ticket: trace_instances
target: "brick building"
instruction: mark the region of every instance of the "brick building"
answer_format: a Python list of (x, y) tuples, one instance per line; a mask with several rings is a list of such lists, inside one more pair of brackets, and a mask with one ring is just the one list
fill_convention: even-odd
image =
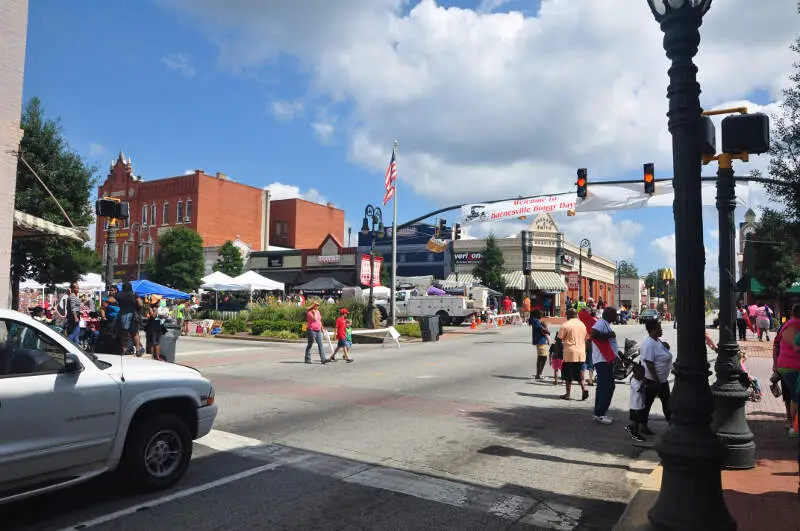
[(270, 209), (271, 229), (268, 245), (294, 249), (316, 249), (322, 241), (331, 233), (339, 242), (344, 241), (344, 211), (336, 208), (330, 202), (326, 205), (311, 202), (303, 199), (293, 198), (293, 199), (271, 200)]
[[(203, 239), (206, 251), (213, 250), (228, 240), (238, 240), (254, 251), (268, 248), (270, 214), (269, 191), (231, 181), (225, 174), (208, 175), (199, 169), (190, 174), (147, 181), (134, 174), (131, 160), (120, 153), (118, 159), (112, 163), (108, 177), (98, 190), (98, 197), (113, 197), (130, 203), (130, 218), (118, 229), (116, 249), (112, 252), (116, 258), (116, 278), (136, 278), (139, 264), (144, 276), (144, 264), (157, 250), (158, 237), (171, 228), (181, 226), (196, 230)], [(106, 259), (106, 232), (103, 224), (97, 224), (96, 251)], [(206, 254), (206, 261), (213, 259)]]

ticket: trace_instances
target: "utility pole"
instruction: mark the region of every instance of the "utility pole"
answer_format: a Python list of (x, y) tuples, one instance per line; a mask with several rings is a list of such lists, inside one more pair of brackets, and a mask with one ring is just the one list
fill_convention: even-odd
[(105, 281), (106, 285), (114, 284), (114, 270), (116, 255), (116, 234), (117, 230), (116, 223), (116, 219), (109, 219), (106, 234), (106, 258)]

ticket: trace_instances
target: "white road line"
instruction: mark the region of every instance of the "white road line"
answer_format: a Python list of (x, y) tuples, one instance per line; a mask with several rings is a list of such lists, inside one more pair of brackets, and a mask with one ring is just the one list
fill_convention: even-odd
[(280, 463), (270, 463), (221, 478), (217, 480), (180, 491), (124, 509), (90, 520), (63, 529), (60, 531), (75, 531), (97, 526), (135, 513), (143, 509), (155, 507), (209, 490), (265, 472), (277, 469), (283, 465)]
[(246, 437), (223, 431), (212, 429), (207, 435), (195, 441), (195, 442), (217, 451), (226, 452), (233, 452), (245, 448), (257, 446), (263, 446), (265, 443), (259, 440)]
[(179, 351), (176, 354), (177, 357), (184, 356), (220, 354), (225, 354), (235, 352), (258, 350), (263, 350), (263, 347), (248, 347), (226, 348), (223, 346), (218, 347), (220, 348), (207, 350)]

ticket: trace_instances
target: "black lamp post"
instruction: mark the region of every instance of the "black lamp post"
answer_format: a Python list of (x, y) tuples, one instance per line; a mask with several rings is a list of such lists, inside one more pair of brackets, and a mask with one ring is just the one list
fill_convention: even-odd
[(369, 291), (369, 298), (365, 316), (365, 326), (370, 329), (374, 328), (374, 314), (375, 308), (373, 294), (374, 255), (375, 241), (376, 238), (383, 238), (384, 234), (384, 226), (382, 220), (382, 211), (378, 206), (367, 205), (362, 224), (361, 233), (364, 235), (371, 235), (370, 260)]
[(621, 260), (617, 262), (617, 300), (615, 300), (615, 306), (619, 309), (621, 306), (621, 268), (624, 266), (626, 269), (628, 266), (628, 262)]
[(582, 281), (583, 276), (582, 273), (582, 267), (583, 249), (586, 248), (588, 249), (587, 254), (587, 258), (592, 259), (591, 241), (585, 238), (580, 241), (579, 248), (579, 301), (583, 294)]
[[(141, 280), (141, 267), (143, 260), (143, 255), (142, 251), (145, 245), (143, 238), (144, 227), (138, 221), (131, 224), (130, 230), (137, 233), (138, 242), (137, 243), (137, 272), (136, 276), (137, 280)], [(147, 244), (146, 244), (149, 248), (153, 243), (150, 233), (150, 228), (148, 225), (147, 233), (148, 237)]]
[(700, 40), (699, 29), (703, 16), (710, 8), (711, 0), (648, 0), (651, 10), (665, 35), (663, 43), (666, 54), (672, 63), (668, 71), (670, 82), (667, 93), (669, 101), (668, 124), (673, 142), (674, 191), (675, 195), (673, 210), (676, 236), (676, 315), (679, 320), (671, 426), (656, 448), (663, 464), (662, 484), (658, 499), (648, 514), (651, 523), (659, 530), (701, 531), (734, 530), (737, 526), (726, 506), (722, 495), (721, 470), (727, 451), (711, 429), (711, 420), (714, 404), (708, 380), (709, 367), (705, 346), (704, 280), (705, 258), (702, 227), (701, 176), (702, 159), (700, 138), (703, 123), (699, 98), (700, 88), (696, 80), (697, 68), (693, 62)]

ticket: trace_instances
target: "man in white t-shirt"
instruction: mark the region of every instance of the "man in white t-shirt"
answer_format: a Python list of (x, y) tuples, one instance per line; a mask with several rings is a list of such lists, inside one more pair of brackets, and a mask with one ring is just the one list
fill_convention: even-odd
[(649, 336), (642, 344), (640, 348), (640, 356), (641, 362), (645, 367), (645, 406), (644, 425), (640, 427), (640, 433), (647, 435), (653, 434), (647, 424), (650, 410), (656, 398), (660, 398), (665, 419), (669, 422), (671, 417), (670, 400), (670, 389), (668, 380), (673, 364), (673, 356), (665, 344), (660, 339), (663, 333), (660, 322), (652, 320), (646, 323), (646, 328)]
[(612, 423), (613, 419), (606, 415), (611, 403), (615, 389), (614, 370), (614, 363), (616, 359), (618, 348), (615, 334), (610, 323), (616, 321), (617, 317), (616, 307), (606, 307), (602, 313), (602, 318), (593, 325), (590, 335), (592, 346), (592, 361), (595, 369), (597, 390), (596, 391), (593, 421), (607, 425)]

